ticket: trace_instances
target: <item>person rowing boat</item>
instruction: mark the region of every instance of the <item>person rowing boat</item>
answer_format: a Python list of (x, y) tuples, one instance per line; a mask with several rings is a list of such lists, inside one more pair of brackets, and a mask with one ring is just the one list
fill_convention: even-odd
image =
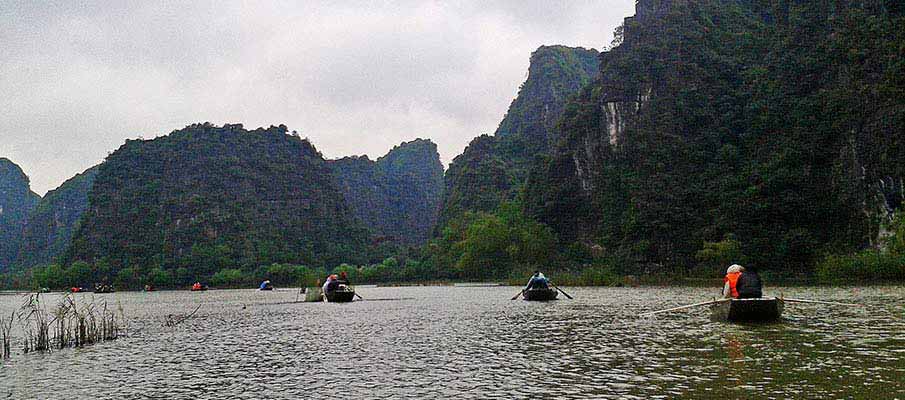
[(550, 287), (553, 284), (540, 272), (536, 270), (521, 293), (524, 299), (530, 301), (540, 301), (555, 300), (557, 296), (558, 292)]
[(549, 279), (544, 276), (544, 274), (536, 270), (529, 280), (524, 290), (537, 289), (549, 289)]
[(743, 299), (748, 298), (762, 298), (762, 281), (754, 268), (746, 268), (737, 264), (733, 264), (727, 270), (726, 276), (724, 277), (723, 298)]

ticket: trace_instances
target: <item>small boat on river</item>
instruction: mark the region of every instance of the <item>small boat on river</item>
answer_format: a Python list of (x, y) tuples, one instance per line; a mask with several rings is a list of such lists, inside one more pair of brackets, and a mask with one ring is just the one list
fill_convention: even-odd
[(784, 300), (776, 298), (748, 298), (746, 299), (733, 299), (725, 301), (721, 301), (711, 305), (711, 319), (715, 321), (742, 322), (774, 322), (780, 320), (784, 306)]
[(335, 289), (324, 291), (323, 294), (324, 300), (327, 302), (351, 302), (354, 300), (355, 292), (354, 288), (347, 284), (341, 283), (336, 285)]
[(552, 288), (546, 287), (548, 288), (533, 288), (525, 290), (522, 293), (524, 300), (531, 301), (545, 301), (556, 300), (558, 293), (558, 291)]

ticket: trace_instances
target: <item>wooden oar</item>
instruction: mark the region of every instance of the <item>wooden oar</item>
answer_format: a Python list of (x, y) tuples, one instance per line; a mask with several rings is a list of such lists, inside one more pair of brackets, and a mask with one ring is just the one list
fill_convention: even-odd
[(561, 289), (555, 285), (551, 283), (549, 284), (555, 288), (569, 299), (573, 299), (573, 297), (568, 294)]
[(646, 316), (653, 315), (661, 313), (676, 311), (690, 308), (700, 306), (715, 304), (732, 300), (730, 299), (718, 299), (720, 300), (715, 300), (687, 305), (668, 309), (651, 312), (645, 313), (640, 314), (639, 316)]
[(521, 291), (512, 298), (511, 299), (511, 300), (515, 300), (524, 293), (525, 289), (522, 289)]
[(356, 292), (353, 294), (358, 297), (361, 300), (365, 300)]
[(785, 301), (805, 303), (824, 304), (828, 305), (851, 306), (865, 306), (862, 304), (843, 303), (833, 302), (821, 301), (790, 298), (784, 298), (780, 297), (779, 300)]

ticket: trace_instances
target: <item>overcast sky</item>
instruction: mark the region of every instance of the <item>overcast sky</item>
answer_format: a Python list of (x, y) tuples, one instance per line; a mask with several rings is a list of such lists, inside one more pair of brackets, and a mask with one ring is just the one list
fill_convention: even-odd
[(526, 76), (530, 52), (547, 43), (601, 49), (612, 40), (612, 30), (634, 11), (634, 0), (463, 2), (220, 1), (176, 2), (119, 1), (88, 3), (77, 1), (47, 2), (2, 0), (0, 6), (0, 155), (18, 163), (30, 177), (33, 190), (42, 195), (73, 175), (100, 162), (128, 138), (160, 136), (195, 122), (242, 123), (248, 128), (284, 124), (308, 137), (328, 159), (362, 153), (376, 159), (398, 143), (423, 136), (436, 142), (445, 165), (477, 135), (493, 132)]

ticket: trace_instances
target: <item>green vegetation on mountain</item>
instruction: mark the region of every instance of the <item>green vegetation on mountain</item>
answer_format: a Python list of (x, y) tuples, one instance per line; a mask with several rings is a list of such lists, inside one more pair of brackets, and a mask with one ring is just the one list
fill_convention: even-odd
[(20, 269), (51, 262), (65, 251), (68, 246), (82, 216), (88, 206), (88, 193), (93, 185), (99, 167), (95, 166), (69, 179), (59, 187), (47, 193), (41, 200), (29, 216), (27, 225), (23, 229), (17, 258), (14, 264), (15, 269)]
[(214, 126), (210, 124), (197, 124), (152, 140), (129, 140), (100, 165), (89, 199), (89, 206), (63, 260), (71, 269), (80, 261), (94, 269), (94, 279), (128, 281), (131, 276), (141, 280), (157, 269), (172, 273), (176, 282), (182, 284), (197, 279), (206, 279), (223, 269), (234, 268), (250, 270), (262, 265), (289, 263), (322, 267), (367, 260), (367, 231), (357, 222), (334, 181), (329, 167), (309, 141), (287, 133), (285, 126), (248, 131), (237, 125)]
[(562, 138), (553, 156), (531, 176), (525, 196), (530, 214), (554, 229), (561, 242), (595, 246), (619, 260), (626, 273), (675, 270), (696, 265), (698, 253), (730, 238), (750, 265), (788, 273), (807, 273), (827, 255), (843, 254), (878, 245), (892, 214), (902, 206), (903, 152), (905, 117), (904, 7), (890, 1), (658, 1), (641, 1), (635, 17), (625, 20), (623, 43), (602, 56), (600, 76), (567, 106), (559, 127)]
[(20, 167), (6, 158), (0, 158), (0, 272), (8, 269), (15, 260), (21, 242), (20, 238), (29, 216), (40, 200), (40, 196), (31, 191), (28, 177), (24, 173)]
[(556, 237), (549, 228), (525, 216), (518, 203), (504, 202), (495, 212), (491, 213), (469, 211), (452, 221), (444, 228), (439, 237), (431, 242), (427, 259), (430, 264), (442, 266), (451, 277), (480, 280), (505, 277), (514, 272), (524, 275), (531, 268), (546, 268), (556, 261)]
[(335, 174), (344, 197), (358, 218), (378, 236), (378, 240), (407, 245), (420, 245), (427, 241), (436, 222), (443, 184), (443, 171), (436, 145), (429, 140), (418, 139), (395, 147), (387, 154), (373, 162), (366, 156), (345, 158), (328, 161)]
[(514, 200), (525, 182), (530, 166), (546, 155), (558, 138), (555, 126), (568, 99), (585, 85), (592, 80), (597, 71), (599, 53), (594, 49), (574, 48), (562, 46), (541, 46), (531, 56), (528, 77), (521, 87), (494, 136), (483, 135), (474, 139), (462, 154), (456, 157), (450, 165), (445, 177), (445, 193), (437, 232), (442, 231), (450, 221), (468, 212), (494, 212), (503, 202)]

